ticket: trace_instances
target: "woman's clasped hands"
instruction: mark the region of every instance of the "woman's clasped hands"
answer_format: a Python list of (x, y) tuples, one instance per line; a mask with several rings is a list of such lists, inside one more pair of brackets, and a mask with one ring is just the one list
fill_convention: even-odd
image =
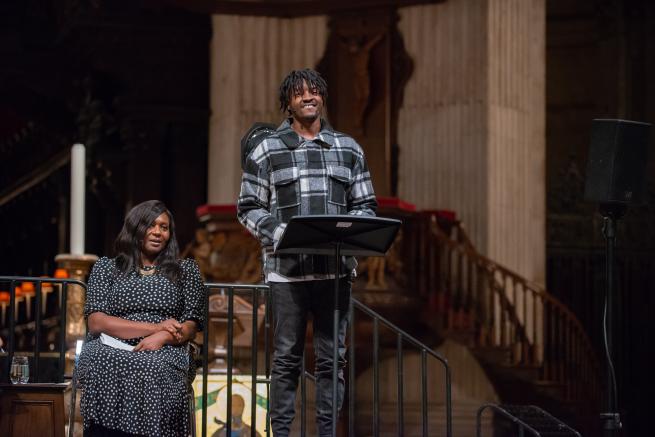
[(165, 344), (171, 344), (171, 337), (174, 343), (181, 343), (183, 339), (182, 324), (172, 318), (156, 324), (159, 329), (155, 332), (143, 338), (133, 349), (134, 352), (143, 351), (153, 351), (161, 349)]

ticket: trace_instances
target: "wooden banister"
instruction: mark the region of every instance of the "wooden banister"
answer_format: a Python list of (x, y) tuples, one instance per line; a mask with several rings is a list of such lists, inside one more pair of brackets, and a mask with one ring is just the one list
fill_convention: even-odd
[(566, 399), (571, 401), (597, 399), (600, 392), (600, 367), (590, 340), (581, 323), (572, 311), (538, 284), (532, 282), (477, 252), (460, 223), (450, 223), (446, 230), (432, 216), (429, 227), (430, 242), (424, 245), (422, 256), (435, 267), (436, 274), (428, 277), (427, 292), (434, 309), (442, 314), (442, 330), (456, 334), (466, 332), (472, 335), (466, 339), (475, 347), (490, 348), (500, 348), (508, 351), (512, 365), (537, 370), (541, 382), (563, 386)]

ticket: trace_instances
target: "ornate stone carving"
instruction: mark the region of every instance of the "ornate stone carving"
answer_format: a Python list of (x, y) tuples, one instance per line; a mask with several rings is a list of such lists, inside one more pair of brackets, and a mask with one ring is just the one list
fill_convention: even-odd
[(364, 133), (364, 118), (369, 101), (370, 91), (370, 77), (369, 73), (370, 55), (371, 50), (376, 46), (385, 35), (385, 33), (381, 32), (380, 33), (371, 35), (347, 35), (337, 34), (338, 40), (344, 47), (352, 63), (354, 99), (352, 104), (355, 127), (359, 133)]
[(395, 240), (385, 257), (368, 257), (360, 262), (357, 269), (358, 279), (357, 288), (361, 287), (365, 277), (366, 282), (362, 289), (369, 291), (378, 290), (403, 289), (406, 285), (406, 277), (403, 269), (404, 265), (400, 248), (403, 246), (403, 232), (401, 228)]
[(232, 231), (224, 230), (210, 232), (204, 228), (196, 229), (195, 240), (187, 246), (182, 256), (192, 256), (197, 261), (201, 271), (206, 280), (214, 282), (257, 283), (261, 277), (261, 268), (259, 244), (247, 233), (237, 230)]
[(236, 219), (236, 207), (232, 205), (203, 205), (197, 209), (198, 218), (205, 226), (196, 230), (194, 240), (188, 244), (182, 252), (182, 257), (192, 256), (198, 263), (200, 270), (207, 282), (216, 282), (253, 284), (261, 281), (261, 251), (259, 242), (246, 231)]
[(330, 123), (337, 129), (352, 135), (364, 149), (377, 194), (387, 196), (395, 191), (397, 183), (392, 179), (397, 177), (392, 149), (397, 143), (397, 131), (398, 109), (402, 103), (404, 88), (413, 68), (413, 64), (405, 49), (398, 27), (398, 12), (392, 8), (369, 8), (365, 10), (336, 13), (329, 18), (330, 33), (324, 55), (316, 67), (326, 79), (330, 87), (330, 97), (327, 101)]
[[(67, 348), (66, 355), (66, 370), (67, 372), (72, 370), (73, 359), (77, 340), (83, 340), (86, 334), (86, 321), (84, 317), (84, 308), (86, 297), (86, 292), (84, 288), (78, 285), (70, 284), (67, 287), (66, 324), (66, 332), (65, 332)], [(69, 278), (86, 282), (91, 267), (98, 258), (96, 255), (81, 255), (59, 254), (55, 259), (59, 266), (67, 270)]]

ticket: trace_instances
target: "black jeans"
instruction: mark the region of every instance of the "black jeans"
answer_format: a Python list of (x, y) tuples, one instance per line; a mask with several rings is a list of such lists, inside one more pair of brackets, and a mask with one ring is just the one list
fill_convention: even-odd
[[(295, 412), (295, 398), (302, 364), (308, 313), (313, 314), (313, 334), (316, 363), (315, 369), (316, 383), (316, 419), (319, 436), (331, 436), (333, 330), (334, 280), (282, 283), (271, 283), (273, 316), (275, 325), (274, 332), (274, 351), (271, 381), (271, 404), (270, 416), (274, 437), (288, 437)], [(339, 307), (340, 311), (338, 346), (338, 383), (337, 404), (340, 411), (343, 402), (345, 385), (343, 372), (346, 362), (345, 357), (346, 349), (345, 344), (351, 288), (350, 277), (340, 279)]]

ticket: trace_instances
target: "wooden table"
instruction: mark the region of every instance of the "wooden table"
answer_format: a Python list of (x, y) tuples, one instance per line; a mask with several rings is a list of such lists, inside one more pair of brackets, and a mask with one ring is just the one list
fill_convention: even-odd
[(69, 384), (54, 384), (37, 383), (33, 384), (0, 384), (0, 437), (21, 437), (28, 436), (51, 437), (64, 437), (65, 431), (65, 417), (64, 392)]

